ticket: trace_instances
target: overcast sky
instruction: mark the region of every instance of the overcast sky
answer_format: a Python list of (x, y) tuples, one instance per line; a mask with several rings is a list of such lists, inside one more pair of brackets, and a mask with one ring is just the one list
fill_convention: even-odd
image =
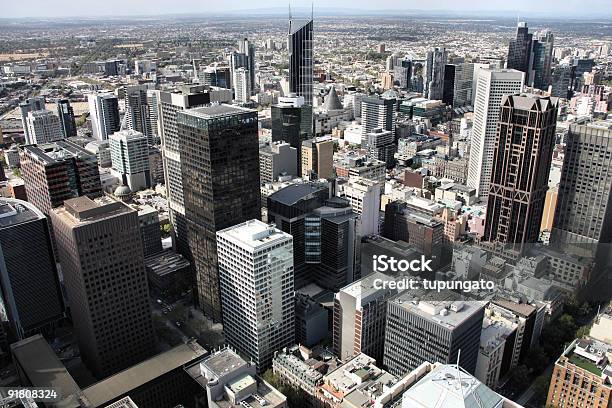
[[(153, 15), (169, 13), (217, 13), (227, 11), (233, 12), (245, 9), (287, 7), (288, 0), (262, 0), (258, 1), (248, 0), (0, 0), (0, 17), (39, 17), (102, 16)], [(563, 16), (581, 16), (590, 15), (602, 17), (612, 17), (612, 0), (417, 0), (315, 0), (315, 14), (318, 6), (322, 11), (327, 8), (345, 8), (349, 10), (416, 10), (480, 12), (500, 12), (518, 14), (527, 16), (531, 13), (536, 13), (541, 17), (550, 12), (550, 17)], [(295, 7), (310, 7), (310, 1), (294, 0), (290, 3)]]

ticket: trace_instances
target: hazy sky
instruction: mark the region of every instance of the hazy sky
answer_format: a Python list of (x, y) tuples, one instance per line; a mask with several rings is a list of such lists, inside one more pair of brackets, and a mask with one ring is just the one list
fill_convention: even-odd
[[(0, 17), (31, 17), (92, 16), (155, 15), (169, 13), (217, 13), (225, 11), (237, 11), (244, 9), (287, 7), (288, 0), (79, 0), (0, 0)], [(365, 10), (427, 10), (505, 12), (519, 13), (526, 16), (530, 13), (537, 13), (542, 17), (544, 13), (551, 13), (551, 17), (556, 16), (580, 16), (589, 15), (612, 17), (612, 0), (428, 0), (314, 0), (316, 14), (316, 7), (327, 8), (341, 8)], [(296, 0), (291, 2), (294, 7), (310, 7), (310, 1)]]

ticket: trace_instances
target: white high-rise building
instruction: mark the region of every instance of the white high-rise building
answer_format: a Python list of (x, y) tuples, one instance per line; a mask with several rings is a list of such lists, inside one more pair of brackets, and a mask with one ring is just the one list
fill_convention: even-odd
[(28, 139), (26, 143), (33, 144), (39, 144), (52, 142), (64, 139), (64, 135), (61, 126), (59, 117), (52, 112), (47, 110), (39, 110), (37, 111), (31, 111), (27, 114), (26, 121)]
[(112, 169), (122, 180), (123, 184), (128, 186), (133, 191), (137, 191), (143, 188), (150, 186), (150, 174), (149, 155), (148, 140), (146, 136), (139, 132), (132, 130), (125, 130), (112, 134), (109, 138), (109, 142), (111, 157)]
[(295, 335), (294, 304), (293, 236), (258, 220), (251, 220), (217, 232), (218, 269), (219, 273), (223, 323), (225, 337), (228, 344), (254, 361), (260, 371), (270, 367), (274, 352), (293, 344)]
[(469, 187), (475, 188), (478, 196), (483, 198), (488, 196), (491, 175), (496, 141), (496, 130), (500, 112), (501, 103), (503, 95), (510, 95), (521, 92), (525, 73), (516, 70), (508, 69), (479, 69), (475, 94), (474, 117), (467, 183)]
[(27, 145), (28, 144), (33, 144), (30, 138), (27, 123), (27, 117), (29, 112), (33, 111), (44, 110), (45, 108), (45, 97), (33, 97), (26, 99), (26, 101), (20, 104), (20, 109), (22, 125)]
[(382, 96), (384, 97), (363, 97), (362, 100), (361, 116), (362, 120), (362, 147), (368, 147), (364, 144), (367, 140), (367, 134), (378, 128), (395, 133), (395, 114), (396, 98)]
[(358, 235), (362, 236), (375, 235), (379, 234), (379, 220), (381, 197), (381, 183), (369, 179), (358, 177), (351, 177), (347, 183), (339, 187), (339, 196), (348, 200), (354, 210), (359, 216), (359, 228)]
[(243, 68), (238, 68), (234, 70), (233, 77), (233, 81), (235, 92), (235, 100), (244, 103), (248, 102), (250, 99), (250, 75), (249, 71)]
[(116, 95), (109, 92), (88, 95), (88, 100), (90, 112), (91, 122), (94, 137), (99, 140), (107, 140), (110, 135), (120, 130), (120, 121), (118, 99)]

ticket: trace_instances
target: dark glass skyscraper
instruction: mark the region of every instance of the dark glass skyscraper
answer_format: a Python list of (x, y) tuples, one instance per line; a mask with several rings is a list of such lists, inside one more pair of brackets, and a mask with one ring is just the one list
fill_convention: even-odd
[(526, 79), (528, 80), (532, 64), (532, 48), (533, 34), (530, 34), (528, 28), (527, 23), (523, 22), (519, 22), (517, 28), (516, 38), (510, 41), (509, 46), (507, 62), (507, 69), (515, 69), (526, 73)]
[(304, 97), (304, 103), (312, 107), (313, 98), (313, 19), (305, 21), (298, 21), (290, 18), (289, 23), (288, 45), (289, 49), (289, 87), (291, 92)]
[(549, 86), (552, 84), (552, 68), (554, 37), (552, 33), (548, 30), (540, 32), (537, 39), (533, 41), (533, 87), (547, 91)]
[(507, 253), (511, 256), (522, 253), (525, 243), (537, 243), (548, 183), (548, 177), (554, 144), (557, 113), (557, 98), (543, 97), (532, 95), (512, 95), (502, 97), (500, 117), (497, 127), (497, 135), (487, 207), (484, 240), (501, 245), (500, 250)]
[(197, 295), (200, 308), (215, 321), (221, 321), (221, 308), (216, 240), (216, 232), (252, 219), (260, 219), (260, 186), (259, 163), (258, 122), (257, 111), (228, 105), (219, 105), (191, 109), (177, 113), (177, 134), (180, 142), (181, 171), (187, 229), (188, 255), (195, 269)]
[(77, 131), (74, 114), (73, 108), (72, 108), (68, 99), (62, 99), (57, 102), (57, 112), (60, 120), (60, 124), (65, 138), (77, 136)]

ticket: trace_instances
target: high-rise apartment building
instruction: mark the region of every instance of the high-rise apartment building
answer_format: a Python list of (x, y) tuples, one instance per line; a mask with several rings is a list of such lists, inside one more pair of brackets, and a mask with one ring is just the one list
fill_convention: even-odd
[(556, 208), (551, 237), (551, 242), (559, 245), (570, 244), (577, 244), (583, 246), (590, 246), (593, 254), (597, 243), (612, 243), (612, 130), (594, 125), (581, 126), (577, 125), (571, 125), (565, 140), (566, 145), (564, 162), (561, 174)]
[(57, 101), (57, 114), (60, 120), (61, 128), (65, 138), (77, 136), (77, 129), (74, 115), (74, 111), (68, 99), (61, 99)]
[(19, 105), (21, 116), (22, 127), (24, 132), (26, 144), (32, 144), (35, 143), (31, 141), (26, 120), (29, 112), (43, 110), (45, 109), (45, 97), (33, 97), (27, 99)]
[(301, 147), (301, 176), (310, 179), (329, 179), (334, 177), (333, 158), (333, 150), (334, 143), (331, 136), (323, 136), (303, 141)]
[(260, 197), (258, 127), (257, 111), (228, 105), (218, 105), (209, 107), (196, 108), (179, 112), (177, 116), (177, 135), (180, 140), (180, 158), (187, 226), (188, 256), (195, 269), (198, 302), (201, 309), (216, 321), (221, 320), (221, 308), (215, 232), (246, 221), (261, 218)]
[(425, 65), (423, 74), (424, 74), (423, 83), (424, 81), (424, 97), (433, 100), (443, 100), (443, 92), (445, 72), (445, 68), (448, 57), (448, 52), (444, 47), (440, 47), (427, 52)]
[(525, 244), (538, 242), (540, 227), (548, 185), (548, 175), (550, 171), (553, 150), (555, 142), (555, 131), (558, 107), (557, 98), (542, 97), (525, 94), (504, 96), (501, 105), (500, 118), (498, 122), (486, 216), (485, 229), (483, 240), (488, 241), (504, 253), (521, 255)]
[(242, 68), (236, 68), (233, 73), (233, 85), (235, 94), (234, 99), (239, 102), (245, 103), (250, 100), (251, 92), (251, 84), (250, 73), (247, 69), (240, 67)]
[(120, 130), (121, 125), (119, 112), (118, 99), (115, 94), (108, 92), (100, 92), (102, 93), (89, 94), (88, 99), (91, 121), (94, 138), (101, 140), (107, 140), (110, 135)]
[(389, 372), (397, 376), (401, 376), (418, 367), (424, 361), (434, 361), (446, 364), (456, 362), (461, 351), (459, 365), (471, 374), (475, 372), (480, 342), (480, 337), (484, 315), (484, 303), (477, 301), (463, 301), (453, 292), (439, 292), (441, 293), (408, 290), (403, 292), (387, 301), (386, 329), (383, 361)]
[(19, 200), (1, 198), (0, 203), (0, 283), (4, 306), (13, 336), (19, 340), (38, 333), (50, 335), (57, 322), (63, 317), (63, 301), (53, 252), (48, 220), (42, 212), (30, 203)]
[[(240, 88), (242, 88), (241, 93), (243, 100), (236, 97), (235, 99), (245, 102), (249, 100), (250, 96), (254, 94), (256, 82), (255, 69), (255, 47), (253, 43), (248, 40), (248, 38), (244, 38), (238, 41), (238, 52), (233, 52), (229, 57), (231, 80), (235, 93), (238, 94)], [(243, 69), (244, 73), (240, 75), (239, 79), (241, 83), (240, 86), (237, 82), (237, 78), (236, 74), (239, 69)]]
[(390, 281), (392, 278), (379, 272), (375, 272), (342, 288), (339, 292), (335, 294), (333, 313), (333, 347), (335, 355), (344, 361), (362, 353), (374, 358), (382, 363), (385, 333), (385, 322), (387, 306), (386, 302), (392, 296), (396, 294), (398, 290), (375, 288), (375, 282)]
[(140, 85), (130, 85), (125, 87), (125, 121), (127, 129), (139, 132), (146, 136), (150, 143), (154, 144), (154, 129), (157, 125), (154, 117), (155, 105), (151, 105), (156, 102), (151, 99), (149, 91), (154, 90), (154, 84), (142, 84)]
[(313, 102), (313, 69), (314, 63), (313, 48), (314, 44), (313, 35), (313, 19), (301, 21), (295, 20), (290, 17), (289, 24), (288, 42), (289, 64), (289, 91), (304, 98), (305, 105), (312, 106)]
[(26, 124), (28, 129), (27, 133), (31, 144), (39, 144), (48, 143), (64, 139), (65, 137), (61, 127), (60, 118), (52, 112), (47, 110), (30, 111), (26, 118)]
[(519, 22), (517, 26), (516, 38), (510, 41), (509, 46), (506, 68), (521, 71), (527, 75), (523, 78), (528, 80), (533, 64), (533, 34), (530, 33), (526, 22)]
[(96, 202), (87, 197), (79, 197), (65, 201), (64, 206), (52, 211), (51, 218), (66, 288), (71, 304), (71, 313), (82, 359), (98, 379), (108, 376), (142, 361), (154, 354), (156, 348), (142, 246), (140, 236), (137, 212), (124, 204), (107, 199)]
[(44, 213), (49, 216), (51, 209), (62, 205), (65, 200), (81, 196), (87, 196), (94, 199), (102, 194), (102, 189), (98, 167), (98, 161), (96, 155), (69, 141), (60, 141), (48, 144), (23, 146), (20, 154), (21, 170), (25, 185), (28, 200)]
[(478, 196), (485, 199), (488, 194), (495, 148), (497, 127), (502, 99), (504, 95), (510, 95), (522, 92), (525, 73), (515, 70), (507, 70), (485, 69), (480, 68), (478, 72), (478, 78), (475, 92), (474, 115), (474, 122), (472, 134), (467, 183), (469, 187), (475, 188)]
[(361, 114), (362, 120), (362, 147), (367, 149), (367, 135), (377, 129), (387, 130), (395, 134), (395, 122), (396, 98), (377, 97), (363, 97), (362, 102)]
[(114, 133), (108, 137), (113, 171), (121, 178), (123, 185), (126, 185), (134, 192), (142, 189), (151, 186), (151, 178), (149, 162), (149, 154), (148, 137), (142, 133), (134, 130), (125, 130)]
[(275, 351), (293, 345), (295, 333), (294, 308), (293, 245), (292, 236), (257, 220), (251, 220), (217, 232), (217, 246), (220, 287), (223, 312), (223, 325), (226, 341), (233, 347), (252, 359), (260, 372), (270, 367)]

